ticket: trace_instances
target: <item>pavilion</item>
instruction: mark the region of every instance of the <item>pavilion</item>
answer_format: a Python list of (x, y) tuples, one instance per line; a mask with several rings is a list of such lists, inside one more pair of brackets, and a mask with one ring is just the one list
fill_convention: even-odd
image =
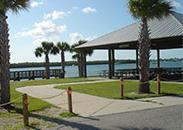
[[(82, 50), (89, 49), (106, 49), (108, 50), (109, 68), (109, 75), (108, 75), (110, 79), (114, 76), (115, 68), (115, 56), (114, 51), (117, 50), (136, 50), (136, 68), (138, 71), (138, 47), (139, 27), (140, 21), (135, 23), (127, 26), (115, 31), (108, 34), (102, 36), (77, 47), (77, 48)], [(159, 69), (160, 65), (160, 50), (166, 49), (170, 49), (183, 48), (183, 14), (178, 13), (176, 12), (172, 12), (169, 16), (165, 17), (164, 16), (161, 20), (155, 19), (148, 22), (149, 27), (151, 32), (150, 36), (151, 40), (151, 49), (153, 50), (157, 50), (157, 66)], [(86, 62), (86, 58), (83, 59), (85, 59), (84, 64), (84, 69), (83, 67), (84, 72), (84, 76), (87, 77)]]

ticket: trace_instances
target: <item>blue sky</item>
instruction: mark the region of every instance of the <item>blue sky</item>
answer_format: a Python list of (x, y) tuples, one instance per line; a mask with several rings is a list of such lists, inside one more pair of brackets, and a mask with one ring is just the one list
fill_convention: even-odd
[[(91, 40), (107, 33), (115, 30), (135, 22), (135, 19), (132, 18), (128, 10), (127, 5), (127, 0), (54, 0), (54, 2), (50, 0), (31, 0), (30, 4), (30, 8), (26, 11), (22, 11), (18, 14), (13, 14), (12, 12), (8, 12), (8, 20), (10, 31), (10, 41), (11, 63), (26, 62), (43, 62), (45, 57), (39, 58), (35, 58), (34, 51), (36, 47), (40, 46), (41, 41), (52, 41), (55, 43), (59, 41), (67, 41), (70, 45), (81, 39)], [(183, 58), (181, 54), (182, 54), (183, 49), (176, 50), (171, 50), (161, 51), (161, 58), (175, 58), (173, 57)], [(135, 51), (116, 51), (116, 59), (135, 59)], [(95, 51), (93, 56), (87, 58), (87, 60), (107, 60), (107, 51)], [(176, 7), (175, 11), (183, 13), (183, 0), (173, 0), (173, 3)], [(50, 56), (50, 62), (60, 62), (60, 56), (58, 55), (56, 56)], [(70, 53), (66, 53), (66, 60), (68, 61), (72, 60)], [(152, 50), (152, 59), (156, 58), (156, 53)]]

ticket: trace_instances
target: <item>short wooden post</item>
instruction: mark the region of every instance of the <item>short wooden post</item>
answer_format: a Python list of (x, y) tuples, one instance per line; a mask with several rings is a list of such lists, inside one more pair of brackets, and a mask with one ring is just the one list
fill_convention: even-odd
[(124, 81), (122, 77), (120, 79), (120, 93), (122, 99), (124, 95)]
[(71, 87), (68, 87), (67, 91), (68, 99), (68, 108), (70, 113), (73, 113), (72, 106), (72, 91)]
[(23, 116), (24, 126), (28, 126), (29, 124), (28, 111), (28, 98), (27, 94), (23, 94), (23, 99), (22, 97), (23, 101), (22, 99), (23, 109)]
[(162, 93), (160, 92), (161, 90), (160, 86), (161, 87), (160, 79), (160, 75), (158, 73), (157, 76), (157, 88), (158, 94)]
[(20, 72), (18, 72), (17, 75), (17, 81), (20, 81)]

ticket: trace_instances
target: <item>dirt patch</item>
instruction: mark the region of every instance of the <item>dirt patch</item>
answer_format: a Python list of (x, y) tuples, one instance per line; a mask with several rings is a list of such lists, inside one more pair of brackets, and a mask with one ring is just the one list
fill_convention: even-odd
[(29, 118), (29, 124), (30, 126), (26, 128), (23, 125), (23, 118), (21, 112), (22, 111), (18, 109), (16, 110), (11, 110), (9, 113), (8, 111), (4, 109), (0, 109), (0, 130), (21, 130), (30, 129), (28, 130), (35, 129), (48, 129), (52, 127), (56, 127), (56, 126), (61, 124), (63, 120), (59, 115), (64, 112), (66, 111), (60, 108), (55, 107), (51, 107), (41, 111), (35, 112), (31, 112)]

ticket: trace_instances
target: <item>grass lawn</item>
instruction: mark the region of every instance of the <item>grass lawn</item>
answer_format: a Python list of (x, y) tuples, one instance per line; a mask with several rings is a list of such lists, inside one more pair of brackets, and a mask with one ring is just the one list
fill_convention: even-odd
[[(162, 94), (161, 95), (157, 95), (156, 92), (156, 82), (151, 82), (151, 92), (154, 92), (151, 94), (138, 94), (138, 81), (132, 81), (126, 80), (124, 86), (124, 98), (127, 99), (137, 99), (142, 98), (159, 96), (168, 95), (179, 95), (183, 94), (183, 84), (167, 83), (161, 83), (161, 90)], [(115, 81), (111, 82), (107, 82), (90, 84), (72, 85), (73, 92), (74, 91), (87, 94), (103, 97), (115, 99), (120, 99), (120, 92), (119, 81)], [(56, 88), (62, 89), (66, 89), (68, 87), (66, 86), (57, 86)]]
[[(23, 118), (21, 114), (22, 112), (22, 93), (17, 92), (16, 89), (16, 88), (21, 87), (37, 85), (57, 84), (60, 83), (80, 82), (85, 81), (92, 81), (96, 79), (75, 78), (67, 78), (65, 79), (59, 79), (39, 80), (26, 81), (16, 82), (11, 82), (11, 101), (12, 101), (18, 98), (18, 100), (14, 103), (13, 104), (15, 105), (15, 109), (10, 110), (9, 112), (5, 110), (0, 108), (0, 130), (16, 130), (25, 129), (23, 125)], [(47, 129), (50, 127), (54, 127), (58, 125), (58, 122), (54, 122), (55, 119), (59, 120), (60, 118), (67, 117), (71, 117), (76, 115), (72, 114), (71, 114), (67, 112), (63, 112), (63, 109), (62, 109), (55, 107), (48, 103), (43, 101), (29, 96), (28, 98), (29, 102), (30, 122), (30, 127), (27, 129)], [(33, 115), (37, 115), (38, 116), (33, 116)]]
[[(57, 79), (41, 80), (35, 80), (27, 81), (15, 82), (11, 82), (11, 100), (13, 100), (17, 98), (18, 97), (22, 96), (22, 93), (17, 92), (16, 89), (16, 88), (21, 87), (37, 85), (55, 84), (61, 83), (78, 82), (86, 81), (90, 81), (93, 79), (77, 78), (67, 78), (65, 79)], [(51, 105), (46, 102), (43, 101), (29, 96), (29, 110), (32, 111), (42, 110), (42, 109), (50, 107)], [(22, 102), (22, 98), (18, 98), (20, 99), (16, 101), (15, 104), (16, 107), (23, 107), (21, 106)]]

